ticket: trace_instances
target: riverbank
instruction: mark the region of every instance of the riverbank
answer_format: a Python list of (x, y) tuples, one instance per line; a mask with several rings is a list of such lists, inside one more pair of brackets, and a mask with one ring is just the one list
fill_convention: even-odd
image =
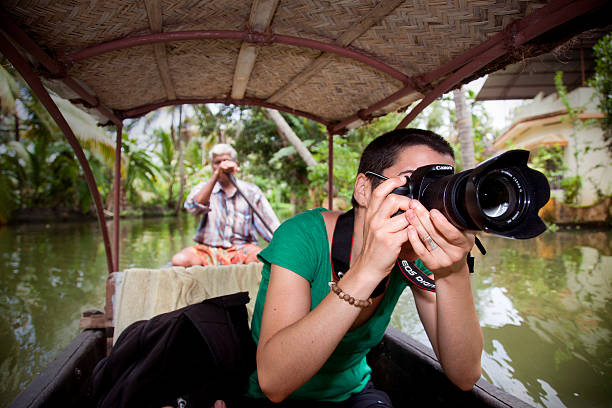
[[(15, 210), (7, 224), (11, 225), (35, 223), (64, 222), (73, 222), (94, 221), (98, 220), (94, 212), (83, 213), (72, 208), (58, 207), (56, 208), (30, 208)], [(123, 218), (148, 218), (174, 216), (174, 209), (170, 209), (162, 206), (155, 207), (135, 208), (121, 211), (120, 217)], [(105, 211), (105, 216), (106, 220), (114, 218), (112, 212)]]
[(541, 209), (539, 214), (542, 219), (549, 223), (552, 223), (559, 227), (570, 229), (610, 229), (612, 226), (612, 197), (604, 197), (597, 202), (587, 206), (566, 204), (552, 196), (545, 206)]

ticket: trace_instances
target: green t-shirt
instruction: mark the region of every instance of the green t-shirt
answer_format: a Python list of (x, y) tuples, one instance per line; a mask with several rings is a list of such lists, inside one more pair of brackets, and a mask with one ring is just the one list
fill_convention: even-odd
[[(315, 308), (330, 291), (328, 283), (331, 279), (331, 269), (328, 239), (322, 213), (326, 209), (318, 208), (300, 214), (283, 223), (275, 232), (272, 241), (259, 255), (260, 260), (264, 263), (261, 281), (256, 301), (251, 327), (255, 342), (259, 341), (262, 313), (270, 276), (270, 265), (275, 264), (297, 273), (308, 281), (311, 287), (311, 310)], [(371, 348), (380, 342), (389, 323), (392, 312), (407, 282), (399, 273), (392, 273), (385, 297), (372, 317), (364, 324), (355, 330), (347, 333), (329, 359), (317, 374), (292, 394), (290, 398), (297, 399), (328, 401), (344, 401), (352, 394), (360, 392), (370, 379), (371, 370), (366, 361), (366, 355)], [(256, 371), (250, 377), (247, 396), (257, 398), (265, 397), (259, 386)]]

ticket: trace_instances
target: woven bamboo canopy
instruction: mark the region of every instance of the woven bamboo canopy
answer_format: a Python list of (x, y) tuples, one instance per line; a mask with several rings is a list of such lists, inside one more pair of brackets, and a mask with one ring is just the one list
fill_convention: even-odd
[(311, 118), (327, 126), (331, 133), (340, 133), (378, 116), (401, 109), (420, 99), (430, 101), (460, 84), (502, 68), (509, 64), (547, 51), (573, 35), (595, 26), (611, 14), (601, 11), (610, 8), (607, 1), (482, 0), (469, 1), (339, 0), (335, 1), (283, 0), (166, 1), (162, 0), (127, 1), (123, 0), (88, 1), (82, 0), (31, 1), (8, 0), (3, 2), (2, 28), (25, 54), (48, 88), (94, 113), (102, 124), (142, 115), (154, 109), (172, 104), (215, 103), (265, 106)]
[[(326, 126), (330, 137), (392, 111), (404, 110), (415, 101), (420, 101), (397, 127), (404, 127), (430, 103), (453, 88), (527, 58), (545, 53), (579, 33), (609, 24), (612, 8), (609, 0), (337, 0), (333, 1), (311, 0), (104, 0), (4, 0), (0, 12), (0, 50), (20, 73), (51, 114), (75, 151), (91, 191), (102, 231), (109, 272), (119, 270), (119, 216), (114, 216), (114, 238), (112, 251), (98, 188), (81, 146), (47, 91), (51, 90), (94, 115), (100, 124), (117, 126), (115, 185), (120, 185), (121, 136), (124, 119), (137, 117), (167, 105), (216, 103), (267, 107), (309, 118)], [(329, 190), (333, 192), (333, 143), (329, 143)], [(115, 188), (115, 209), (119, 206), (119, 188)], [(109, 309), (105, 318), (113, 318)]]

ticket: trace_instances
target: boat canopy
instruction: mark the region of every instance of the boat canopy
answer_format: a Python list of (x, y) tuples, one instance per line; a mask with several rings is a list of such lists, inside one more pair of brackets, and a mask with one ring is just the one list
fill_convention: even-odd
[[(109, 272), (119, 270), (119, 216), (115, 213), (113, 249), (108, 235), (100, 196), (82, 148), (47, 91), (51, 90), (95, 116), (100, 124), (117, 126), (115, 182), (119, 186), (122, 121), (168, 105), (217, 103), (266, 107), (312, 119), (326, 126), (330, 138), (392, 111), (401, 111), (420, 100), (397, 127), (405, 127), (430, 103), (447, 91), (511, 64), (547, 52), (581, 32), (608, 25), (612, 9), (608, 0), (487, 0), (443, 1), (390, 0), (208, 0), (141, 0), (56, 0), (52, 1), (6, 0), (0, 13), (0, 50), (21, 74), (64, 132), (84, 171), (102, 229)], [(333, 143), (329, 143), (329, 189), (332, 193)], [(115, 188), (115, 204), (119, 201), (119, 188)]]
[(610, 7), (607, 1), (534, 0), (438, 2), (391, 0), (341, 0), (330, 2), (307, 0), (129, 1), (121, 0), (93, 1), (61, 0), (50, 2), (6, 0), (2, 17), (2, 29), (23, 54), (47, 87), (95, 115), (101, 124), (118, 123), (123, 119), (137, 117), (165, 105), (211, 103), (264, 106), (310, 118), (323, 124), (333, 133), (340, 133), (389, 112), (404, 109), (417, 100), (430, 101), (462, 83), (498, 70), (511, 63), (546, 52), (574, 35), (601, 24), (609, 24), (609, 14), (600, 9)]

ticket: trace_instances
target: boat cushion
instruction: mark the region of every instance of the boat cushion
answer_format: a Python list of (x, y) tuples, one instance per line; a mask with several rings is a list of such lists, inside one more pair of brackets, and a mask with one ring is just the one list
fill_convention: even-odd
[(158, 269), (129, 269), (119, 274), (123, 275), (115, 278), (117, 290), (113, 301), (115, 330), (114, 335), (115, 342), (126, 327), (138, 320), (150, 319), (154, 316), (200, 302), (205, 299), (243, 291), (249, 292), (251, 301), (247, 304), (248, 320), (250, 322), (261, 277), (262, 263), (251, 263), (244, 265), (196, 266), (188, 268), (180, 267), (170, 267)]

